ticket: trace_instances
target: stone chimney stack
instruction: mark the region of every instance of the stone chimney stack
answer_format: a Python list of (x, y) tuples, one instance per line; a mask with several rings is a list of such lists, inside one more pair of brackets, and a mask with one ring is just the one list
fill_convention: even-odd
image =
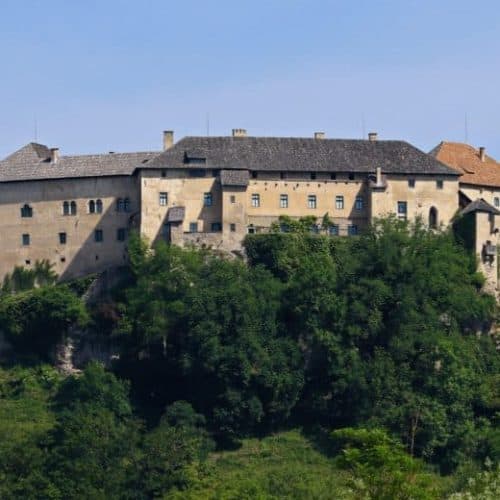
[(377, 132), (370, 132), (368, 135), (368, 140), (371, 142), (376, 142), (378, 138), (378, 136)]
[(376, 167), (376, 186), (381, 186), (382, 184), (382, 172), (381, 167)]
[(314, 134), (314, 138), (317, 139), (325, 139), (325, 133), (323, 132), (315, 132)]
[(485, 147), (479, 147), (479, 155), (481, 162), (484, 162), (485, 160), (486, 155), (485, 151)]
[(50, 162), (53, 164), (59, 163), (58, 162), (60, 158), (59, 148), (51, 148), (50, 151)]
[(247, 136), (247, 132), (246, 129), (239, 128), (237, 129), (232, 129), (232, 136), (235, 137), (245, 137)]
[(163, 132), (163, 150), (165, 151), (169, 149), (173, 146), (174, 142), (174, 131), (168, 130)]

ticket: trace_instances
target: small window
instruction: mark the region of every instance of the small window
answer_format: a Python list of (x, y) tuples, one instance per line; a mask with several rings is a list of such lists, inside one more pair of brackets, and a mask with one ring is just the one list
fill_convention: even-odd
[(198, 223), (196, 222), (191, 222), (189, 225), (189, 232), (192, 233), (197, 233), (198, 231)]
[(94, 238), (95, 242), (102, 242), (103, 240), (103, 230), (99, 229), (96, 229), (94, 232)]
[(254, 226), (252, 224), (250, 225), (249, 225), (247, 229), (249, 234), (255, 234), (256, 231)]
[(257, 179), (258, 177), (258, 173), (254, 171), (252, 173), (252, 177), (253, 179)]
[(332, 180), (336, 180), (336, 173), (331, 173), (330, 175), (330, 179)]
[(117, 241), (123, 242), (126, 238), (126, 229), (124, 228), (118, 228), (117, 231)]
[(29, 246), (30, 244), (30, 234), (23, 234), (22, 237), (22, 245), (25, 246)]
[(348, 225), (348, 235), (350, 236), (357, 235), (358, 233), (358, 226), (353, 224), (352, 225)]
[(70, 214), (72, 215), (76, 215), (77, 213), (77, 205), (75, 201), (71, 201), (70, 206)]
[(252, 207), (260, 207), (260, 196), (261, 195), (253, 193), (251, 197), (251, 203)]
[(316, 195), (308, 195), (308, 208), (312, 209), (316, 209), (317, 207), (317, 200)]
[(344, 196), (342, 195), (337, 195), (336, 198), (335, 202), (336, 206), (336, 209), (341, 210), (345, 209), (344, 208)]
[(355, 209), (359, 211), (363, 210), (364, 206), (364, 200), (362, 196), (356, 196), (355, 205)]
[(288, 195), (286, 194), (281, 194), (280, 197), (280, 208), (288, 208)]
[(125, 198), (124, 201), (124, 211), (126, 212), (130, 212), (131, 210), (131, 203), (129, 198)]
[(317, 175), (316, 172), (311, 172), (310, 175), (310, 179), (312, 180), (316, 180)]
[(348, 175), (348, 179), (351, 180), (355, 180), (355, 174), (353, 173), (349, 173)]
[(31, 260), (30, 259), (26, 259), (25, 262), (26, 265), (31, 265)]
[(159, 204), (160, 206), (164, 206), (168, 205), (168, 193), (166, 192), (160, 192), (159, 195)]
[(494, 206), (498, 208), (499, 206), (500, 208), (500, 199), (499, 197), (495, 197), (494, 200)]
[(234, 204), (236, 202), (236, 198), (235, 195), (231, 195), (230, 198), (230, 203)]
[(436, 188), (439, 189), (443, 189), (443, 180), (437, 180), (436, 183)]
[(60, 260), (62, 263), (66, 262), (66, 258), (65, 257), (61, 257)]
[(124, 210), (124, 200), (122, 198), (118, 198), (116, 202), (116, 210), (119, 212), (123, 212)]
[(96, 205), (94, 200), (90, 200), (88, 204), (89, 213), (91, 214), (95, 213), (96, 209)]
[(407, 202), (405, 201), (398, 201), (397, 204), (397, 214), (398, 218), (402, 220), (406, 220), (407, 218)]
[(335, 236), (339, 235), (339, 226), (335, 224), (329, 226), (329, 234), (333, 236)]
[(63, 204), (63, 215), (68, 216), (66, 215), (70, 215), (70, 206), (68, 201), (64, 201)]
[(203, 197), (204, 206), (207, 207), (211, 207), (213, 203), (213, 200), (212, 193), (208, 192), (209, 193), (204, 193), (204, 199)]
[(168, 175), (167, 174), (165, 170), (162, 170), (161, 173), (161, 177), (164, 178)]
[(215, 222), (211, 224), (211, 231), (214, 232), (220, 232), (222, 230), (222, 226), (220, 222)]
[(21, 208), (21, 217), (25, 218), (28, 217), (28, 218), (32, 217), (33, 213), (32, 207), (28, 204), (26, 204), (22, 207)]
[(415, 186), (415, 179), (411, 178), (412, 179), (408, 179), (408, 187), (410, 188), (414, 188)]
[(60, 232), (59, 235), (59, 243), (64, 245), (65, 244), (67, 243), (67, 236), (66, 232)]
[(236, 232), (236, 225), (235, 223), (231, 223), (230, 226), (230, 231), (232, 232)]
[(103, 211), (103, 203), (101, 199), (97, 199), (99, 200), (96, 200), (96, 204), (95, 205), (97, 214), (98, 213), (102, 213)]

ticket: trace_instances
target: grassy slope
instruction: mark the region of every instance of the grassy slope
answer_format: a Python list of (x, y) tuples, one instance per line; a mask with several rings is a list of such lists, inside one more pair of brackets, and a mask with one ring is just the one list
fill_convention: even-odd
[(299, 431), (288, 431), (261, 439), (247, 439), (238, 450), (213, 453), (209, 465), (200, 472), (193, 473), (195, 484), (186, 491), (171, 494), (165, 498), (190, 500), (213, 499), (223, 500), (236, 499), (240, 500), (251, 499), (347, 499), (356, 498), (347, 485), (350, 476), (345, 472), (336, 469), (332, 460), (319, 452), (312, 445)]

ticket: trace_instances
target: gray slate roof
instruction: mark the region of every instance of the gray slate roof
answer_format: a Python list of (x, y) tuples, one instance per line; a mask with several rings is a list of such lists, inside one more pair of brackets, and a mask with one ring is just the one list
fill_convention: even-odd
[(145, 164), (159, 154), (159, 152), (143, 152), (69, 156), (61, 156), (56, 164), (50, 163), (50, 151), (45, 145), (30, 143), (4, 159), (0, 163), (0, 182), (69, 178), (131, 175), (137, 167)]
[(220, 175), (221, 186), (234, 186), (243, 187), (248, 186), (249, 182), (249, 174), (248, 170), (221, 170)]
[(479, 198), (472, 202), (463, 209), (460, 213), (462, 215), (473, 212), (485, 212), (490, 213), (496, 215), (500, 215), (500, 211), (490, 204), (483, 199)]
[(167, 213), (167, 222), (181, 222), (184, 220), (185, 216), (185, 207), (181, 206), (170, 207)]
[(444, 175), (459, 176), (458, 172), (406, 142), (400, 141), (382, 141), (298, 138), (254, 137), (185, 137), (168, 150), (164, 152), (147, 164), (144, 168), (200, 168), (200, 164), (192, 165), (185, 158), (206, 158), (202, 168), (225, 169), (241, 169), (259, 171), (365, 172), (373, 173), (377, 167), (381, 167), (384, 173)]

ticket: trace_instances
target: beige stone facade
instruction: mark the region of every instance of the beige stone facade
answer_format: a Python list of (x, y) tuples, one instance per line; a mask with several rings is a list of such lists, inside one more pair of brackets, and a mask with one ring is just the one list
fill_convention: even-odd
[[(395, 141), (377, 141), (373, 135), (369, 141), (330, 140), (317, 133), (314, 139), (288, 138), (251, 138), (240, 128), (232, 137), (186, 138), (174, 144), (172, 131), (164, 134), (164, 152), (66, 157), (41, 145), (31, 144), (0, 162), (0, 240), (1, 244), (0, 273), (1, 278), (16, 266), (33, 266), (37, 260), (50, 260), (63, 280), (121, 265), (126, 261), (126, 235), (131, 228), (137, 228), (152, 244), (161, 239), (180, 245), (195, 244), (238, 253), (242, 251), (242, 241), (248, 232), (265, 232), (282, 215), (294, 218), (314, 216), (320, 224), (326, 214), (332, 223), (331, 234), (343, 236), (358, 234), (375, 218), (392, 214), (412, 220), (419, 216), (433, 227), (448, 226), (458, 210), (459, 174), (406, 143)], [(72, 213), (72, 202), (77, 212)]]

